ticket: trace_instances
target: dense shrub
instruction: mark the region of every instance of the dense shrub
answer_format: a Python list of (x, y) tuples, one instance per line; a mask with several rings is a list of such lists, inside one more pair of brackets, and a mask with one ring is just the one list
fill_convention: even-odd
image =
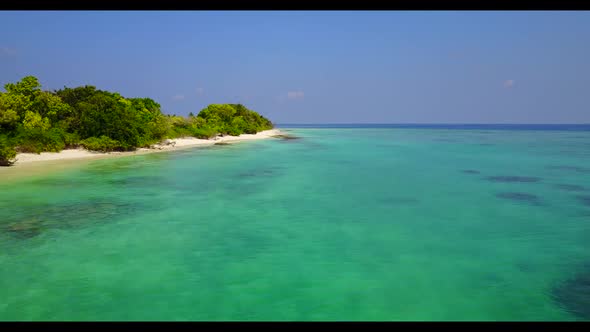
[(77, 148), (80, 144), (80, 138), (78, 134), (76, 133), (70, 133), (63, 131), (65, 132), (61, 132), (65, 146), (65, 148)]
[(201, 139), (209, 139), (214, 137), (218, 134), (217, 133), (214, 129), (204, 127), (206, 128), (198, 128), (194, 129), (193, 134), (194, 137)]
[(12, 164), (16, 156), (16, 152), (12, 144), (9, 143), (9, 140), (6, 136), (2, 135), (0, 137), (0, 166), (8, 166)]
[(269, 120), (257, 113), (248, 109), (244, 106), (240, 104), (213, 104), (200, 111), (196, 119), (201, 119), (200, 128), (209, 128), (219, 134), (226, 135), (238, 136), (242, 134), (254, 134), (260, 131), (272, 129), (273, 125)]
[(64, 149), (66, 145), (64, 141), (63, 132), (57, 128), (51, 128), (46, 130), (39, 128), (26, 129), (22, 126), (18, 132), (17, 138), (16, 139), (18, 152), (38, 153), (47, 151), (48, 152), (58, 152)]
[(80, 141), (80, 145), (87, 149), (87, 150), (103, 152), (122, 151), (126, 149), (118, 140), (114, 140), (104, 135), (98, 138), (96, 137), (91, 137)]

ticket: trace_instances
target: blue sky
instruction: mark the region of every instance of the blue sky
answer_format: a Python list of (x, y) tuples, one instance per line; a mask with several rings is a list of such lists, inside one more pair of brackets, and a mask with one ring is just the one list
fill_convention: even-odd
[(36, 75), (47, 90), (90, 84), (106, 90), (117, 91), (128, 97), (151, 97), (161, 104), (164, 112), (184, 115), (197, 112), (210, 103), (240, 102), (279, 123), (590, 123), (590, 12), (539, 12), (351, 11), (243, 11), (191, 11), (15, 12), (0, 12), (0, 84), (14, 82), (27, 75)]

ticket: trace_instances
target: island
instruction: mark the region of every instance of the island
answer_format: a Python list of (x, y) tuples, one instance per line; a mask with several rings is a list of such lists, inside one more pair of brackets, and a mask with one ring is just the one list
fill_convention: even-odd
[(270, 120), (240, 104), (212, 104), (201, 110), (196, 116), (191, 112), (187, 117), (165, 114), (161, 110), (161, 105), (149, 98), (127, 98), (118, 93), (101, 90), (89, 85), (72, 88), (65, 87), (55, 91), (43, 91), (37, 77), (28, 76), (15, 83), (5, 84), (5, 92), (0, 92), (0, 166), (9, 166), (14, 164), (16, 156), (75, 150), (78, 155), (91, 152), (110, 153), (117, 152), (121, 153), (151, 150), (160, 150), (176, 146), (198, 145), (203, 143), (222, 144), (232, 140), (253, 138), (282, 137)]

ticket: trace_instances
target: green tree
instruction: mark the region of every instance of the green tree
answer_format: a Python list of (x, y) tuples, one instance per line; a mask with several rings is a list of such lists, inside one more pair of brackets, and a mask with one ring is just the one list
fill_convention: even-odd
[(9, 83), (4, 86), (6, 91), (3, 95), (3, 107), (7, 110), (14, 112), (20, 117), (24, 116), (25, 112), (30, 110), (32, 111), (36, 100), (41, 92), (40, 88), (41, 86), (37, 78), (33, 76), (27, 76), (20, 81), (14, 84), (13, 83)]
[(0, 130), (5, 131), (9, 131), (15, 129), (18, 123), (19, 117), (17, 112), (14, 108), (10, 108), (9, 103), (5, 100), (8, 98), (6, 94), (0, 93)]
[(51, 126), (50, 122), (48, 118), (44, 118), (38, 113), (30, 111), (26, 111), (23, 121), (23, 128), (26, 130), (39, 130), (44, 131), (48, 130)]
[(0, 135), (0, 166), (7, 166), (11, 165), (14, 161), (15, 156), (16, 158), (16, 152), (13, 145), (5, 135)]
[(41, 115), (48, 118), (51, 123), (57, 123), (66, 119), (71, 116), (72, 110), (70, 106), (66, 103), (62, 101), (60, 97), (50, 92), (44, 91), (39, 93), (34, 101), (33, 108), (36, 111)]

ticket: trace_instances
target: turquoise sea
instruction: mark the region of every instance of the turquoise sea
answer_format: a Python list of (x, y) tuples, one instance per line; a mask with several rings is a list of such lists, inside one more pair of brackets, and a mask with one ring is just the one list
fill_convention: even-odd
[(0, 177), (0, 320), (215, 320), (344, 321), (357, 320), (416, 321), (469, 320), (549, 321), (590, 320), (590, 130), (572, 128), (419, 127), (317, 128), (286, 128), (300, 139), (272, 139), (162, 153), (98, 160), (13, 181)]

